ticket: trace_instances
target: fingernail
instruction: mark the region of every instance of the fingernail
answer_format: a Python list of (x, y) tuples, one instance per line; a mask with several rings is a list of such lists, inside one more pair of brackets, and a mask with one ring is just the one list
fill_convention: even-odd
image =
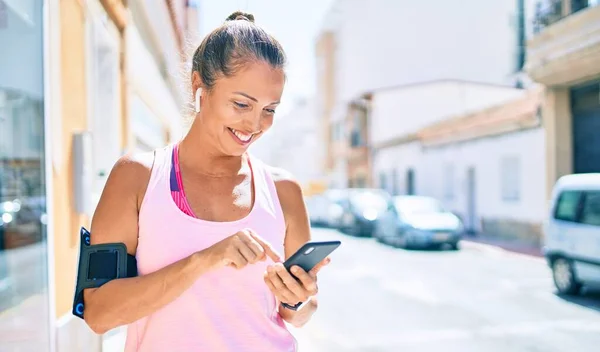
[(299, 272), (299, 268), (295, 266), (293, 267), (292, 268), (292, 272), (297, 273)]

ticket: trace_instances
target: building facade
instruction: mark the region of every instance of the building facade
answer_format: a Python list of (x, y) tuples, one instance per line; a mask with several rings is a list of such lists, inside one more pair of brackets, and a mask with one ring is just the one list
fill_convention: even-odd
[(560, 176), (573, 173), (600, 172), (600, 144), (595, 132), (600, 128), (600, 2), (596, 1), (552, 0), (538, 1), (532, 24), (535, 30), (527, 43), (527, 55), (526, 70), (533, 80), (547, 86), (544, 101), (544, 127), (546, 143), (546, 195), (549, 200), (553, 185)]
[[(364, 153), (349, 147), (352, 132), (347, 130), (349, 115), (355, 116), (354, 101), (371, 92), (394, 86), (405, 86), (443, 80), (458, 80), (521, 88), (529, 85), (529, 80), (521, 71), (525, 56), (524, 41), (528, 32), (525, 9), (532, 7), (532, 1), (505, 0), (490, 2), (468, 0), (459, 6), (455, 3), (440, 0), (417, 3), (404, 0), (391, 2), (383, 0), (365, 2), (356, 0), (343, 1), (335, 1), (325, 19), (321, 35), (317, 38), (316, 48), (319, 82), (317, 91), (322, 100), (318, 107), (324, 122), (325, 140), (328, 147), (325, 170), (330, 177), (330, 186), (344, 188), (355, 175), (348, 175), (349, 169), (356, 170), (358, 165), (348, 165), (349, 154)], [(368, 158), (358, 158), (368, 165)], [(395, 133), (394, 129), (388, 128), (388, 133)], [(393, 13), (394, 21), (388, 20)]]
[(425, 187), (420, 181), (427, 174), (432, 174), (424, 168), (421, 149), (417, 140), (417, 134), (421, 129), (452, 117), (506, 102), (523, 95), (525, 90), (498, 85), (485, 84), (455, 80), (442, 80), (387, 88), (372, 92), (372, 106), (369, 118), (370, 132), (369, 140), (372, 146), (373, 163), (372, 168), (373, 178), (377, 180), (376, 185), (385, 189), (394, 194), (419, 194), (426, 192)]
[(540, 245), (542, 237), (541, 226), (547, 211), (545, 204), (545, 160), (543, 156), (545, 146), (543, 124), (543, 88), (536, 86), (520, 97), (488, 108), (475, 111), (429, 125), (417, 132), (413, 148), (419, 162), (414, 178), (418, 192), (441, 200), (447, 208), (459, 215), (463, 220), (467, 231), (506, 240), (517, 240), (533, 245)]
[[(92, 333), (83, 322), (71, 315), (79, 242), (78, 233), (81, 226), (89, 227), (90, 218), (112, 165), (124, 153), (155, 149), (183, 135), (183, 114), (187, 97), (184, 79), (174, 74), (184, 65), (184, 43), (196, 29), (197, 23), (190, 23), (195, 9), (188, 6), (188, 1), (160, 1), (130, 0), (127, 8), (122, 1), (96, 0), (33, 0), (29, 1), (3, 0), (0, 4), (0, 44), (5, 50), (0, 58), (0, 345), (11, 350), (60, 351), (102, 351), (102, 337)], [(165, 15), (160, 18), (149, 17), (154, 11)]]

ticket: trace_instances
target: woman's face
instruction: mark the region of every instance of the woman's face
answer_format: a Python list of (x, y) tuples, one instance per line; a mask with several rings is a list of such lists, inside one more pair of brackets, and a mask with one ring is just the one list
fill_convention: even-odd
[[(280, 69), (274, 69), (268, 64), (260, 61), (247, 64), (233, 76), (219, 78), (215, 83), (211, 92), (203, 91), (201, 99), (201, 112), (196, 118), (200, 118), (204, 129), (218, 149), (225, 155), (239, 156), (246, 152), (247, 148), (272, 126), (275, 112), (281, 98), (285, 81), (284, 72)], [(199, 76), (194, 72), (194, 89), (199, 86)]]

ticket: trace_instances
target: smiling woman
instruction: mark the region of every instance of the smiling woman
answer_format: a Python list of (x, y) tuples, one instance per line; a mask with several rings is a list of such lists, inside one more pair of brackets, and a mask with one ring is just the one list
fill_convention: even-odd
[(308, 273), (298, 267), (291, 268), (297, 280), (283, 267), (283, 262), (310, 239), (310, 228), (301, 188), (286, 172), (269, 167), (248, 153), (249, 147), (270, 129), (285, 85), (285, 54), (277, 40), (253, 23), (253, 15), (236, 12), (222, 25), (208, 34), (194, 54), (190, 95), (194, 100), (194, 119), (187, 135), (179, 142), (151, 153), (123, 157), (113, 168), (92, 221), (91, 244), (122, 242), (137, 260), (138, 277), (115, 279), (98, 288), (87, 289), (84, 294), (86, 323), (95, 331), (101, 333), (121, 325), (129, 325), (125, 351), (189, 350), (194, 351), (296, 351), (296, 343), (283, 321), (298, 327), (304, 325), (316, 310), (316, 274), (330, 260), (326, 259)]

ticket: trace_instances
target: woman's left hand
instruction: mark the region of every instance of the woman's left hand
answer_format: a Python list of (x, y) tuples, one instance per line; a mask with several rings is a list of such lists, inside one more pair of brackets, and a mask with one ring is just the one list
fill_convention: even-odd
[(326, 258), (315, 266), (311, 271), (307, 272), (298, 266), (291, 267), (291, 274), (285, 268), (282, 263), (277, 263), (273, 265), (269, 265), (264, 276), (264, 281), (279, 301), (293, 306), (301, 302), (305, 302), (311, 297), (317, 294), (318, 290), (317, 281), (317, 274), (322, 268), (330, 262), (330, 258)]

